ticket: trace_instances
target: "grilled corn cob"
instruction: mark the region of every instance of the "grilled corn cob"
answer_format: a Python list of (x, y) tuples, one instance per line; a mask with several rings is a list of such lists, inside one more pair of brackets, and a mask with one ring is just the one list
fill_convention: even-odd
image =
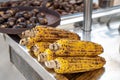
[[(80, 38), (76, 33), (71, 33), (73, 32), (63, 30), (61, 29), (49, 28), (37, 26), (38, 27), (33, 28), (32, 30), (28, 30), (22, 33), (22, 36), (23, 40), (22, 38), (20, 42), (22, 42), (21, 45), (26, 45), (27, 43), (27, 41), (28, 43), (31, 38), (33, 39), (34, 37), (34, 42), (41, 42), (39, 41), (44, 42), (53, 42), (62, 38), (72, 39), (77, 40), (81, 39)], [(27, 38), (30, 37), (30, 39)]]
[(54, 56), (55, 53), (49, 49), (47, 49), (44, 51), (45, 52), (38, 55), (38, 60), (39, 62), (43, 62), (52, 60), (56, 58), (55, 54)]
[(64, 74), (65, 73), (73, 73), (84, 72), (93, 70), (98, 69), (103, 67), (105, 63), (105, 59), (101, 57), (97, 56), (95, 57), (59, 57), (54, 60), (49, 61), (45, 62), (45, 65), (49, 68), (54, 68), (55, 72), (58, 73)]
[(86, 41), (74, 40), (63, 39), (59, 40), (49, 46), (49, 50), (50, 49), (53, 51), (55, 51), (55, 55), (60, 56), (81, 56), (79, 57), (84, 56), (96, 56), (102, 53), (103, 51), (103, 47), (100, 45), (96, 43)]
[(34, 43), (36, 44), (32, 46), (31, 50), (34, 54), (37, 58), (39, 54), (44, 52), (46, 48), (47, 49), (48, 48), (50, 43), (48, 42), (37, 42), (39, 43)]

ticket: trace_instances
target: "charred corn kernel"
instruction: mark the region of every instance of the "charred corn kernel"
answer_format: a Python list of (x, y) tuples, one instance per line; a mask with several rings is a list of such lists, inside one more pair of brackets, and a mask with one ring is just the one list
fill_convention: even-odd
[(50, 43), (48, 42), (39, 42), (35, 43), (32, 47), (31, 50), (34, 54), (37, 58), (39, 54), (44, 52), (49, 46)]
[(54, 68), (55, 72), (58, 73), (64, 74), (65, 73), (73, 73), (84, 72), (93, 70), (98, 69), (103, 67), (105, 63), (105, 59), (101, 57), (97, 56), (95, 57), (66, 57), (62, 58), (64, 57), (59, 57), (54, 60), (49, 61), (45, 62), (45, 65), (49, 68)]
[(55, 59), (57, 57), (53, 54), (55, 53), (49, 49), (46, 49), (44, 52), (44, 53), (39, 54), (38, 57), (38, 61), (41, 62), (49, 61)]
[(62, 38), (72, 39), (79, 40), (80, 38), (77, 34), (69, 31), (61, 30), (63, 29), (50, 28), (46, 27), (48, 28), (44, 27), (38, 26), (32, 29), (33, 30), (28, 30), (22, 33), (22, 38), (28, 37), (32, 37), (33, 38), (34, 36), (35, 41), (40, 41), (45, 42), (43, 41), (49, 42), (53, 42)]
[(100, 45), (96, 43), (92, 42), (85, 41), (75, 40), (74, 40), (63, 39), (59, 40), (49, 46), (49, 50), (50, 49), (53, 51), (55, 51), (55, 55), (60, 56), (96, 56), (102, 53), (103, 51), (103, 47)]

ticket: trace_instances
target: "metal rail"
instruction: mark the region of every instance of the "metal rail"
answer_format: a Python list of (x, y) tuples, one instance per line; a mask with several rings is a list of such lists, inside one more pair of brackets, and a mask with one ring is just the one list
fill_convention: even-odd
[[(95, 19), (93, 18), (97, 18), (101, 17), (115, 14), (120, 13), (120, 6), (113, 6), (115, 7), (111, 7), (102, 9), (94, 10), (92, 13), (92, 18)], [(76, 22), (83, 21), (83, 13), (81, 12), (82, 13), (77, 13), (69, 15), (63, 16), (61, 18), (61, 25), (69, 24), (72, 23)]]

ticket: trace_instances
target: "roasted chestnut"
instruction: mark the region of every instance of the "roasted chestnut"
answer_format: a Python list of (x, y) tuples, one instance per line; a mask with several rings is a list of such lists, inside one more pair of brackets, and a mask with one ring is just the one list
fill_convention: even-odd
[(25, 22), (22, 22), (18, 24), (22, 26), (22, 28), (26, 28), (27, 26)]
[(41, 12), (40, 13), (41, 17), (45, 17), (46, 16), (45, 13)]
[(37, 14), (38, 19), (39, 17), (44, 18), (46, 16), (45, 13), (41, 12)]
[(46, 25), (48, 23), (47, 18), (38, 18), (40, 24), (42, 25)]
[(5, 14), (1, 15), (3, 17), (1, 18), (7, 19), (12, 16), (10, 15), (12, 14)]
[(4, 11), (0, 11), (0, 16), (4, 15)]
[(30, 24), (32, 22), (28, 20), (27, 19), (26, 24)]
[(7, 22), (8, 26), (12, 26), (10, 27), (14, 26), (15, 22), (13, 21), (9, 21)]
[(13, 7), (19, 6), (18, 5), (18, 3), (14, 3), (10, 6)]
[(47, 2), (46, 5), (46, 7), (49, 7), (53, 4), (51, 2)]
[(77, 2), (74, 0), (70, 0), (69, 3), (71, 4), (75, 4)]
[(54, 9), (58, 9), (59, 7), (59, 3), (58, 2), (54, 2)]
[(14, 15), (17, 11), (17, 9), (11, 9), (9, 10), (8, 11), (7, 9), (6, 14), (9, 14)]
[(0, 28), (7, 28), (9, 26), (6, 24), (2, 24), (1, 26), (0, 24)]
[(18, 12), (15, 14), (16, 19), (17, 18), (24, 17), (24, 15), (22, 13)]
[(36, 9), (31, 10), (36, 14), (40, 12), (38, 11), (40, 10)]
[(4, 21), (4, 18), (0, 17), (0, 23), (1, 25)]
[(38, 22), (36, 17), (31, 17), (30, 20), (30, 22), (34, 23)]
[(35, 0), (32, 5), (35, 6), (40, 6), (41, 4), (41, 2), (36, 0)]
[(23, 15), (25, 19), (28, 19), (32, 16), (27, 12), (23, 14)]
[(31, 28), (36, 26), (37, 25), (45, 25), (49, 22), (48, 21), (44, 12), (39, 12), (39, 9), (34, 9), (31, 11), (20, 11), (19, 9), (15, 8), (15, 11), (12, 7), (12, 9), (10, 9), (6, 11), (0, 13), (0, 23), (2, 28)]
[(30, 12), (35, 16), (39, 13), (39, 10), (38, 9), (34, 9)]
[(17, 18), (11, 17), (7, 19), (9, 20), (7, 21), (14, 21), (15, 23), (16, 19)]
[(24, 22), (26, 20), (24, 19), (26, 18), (22, 17), (17, 19), (17, 23)]

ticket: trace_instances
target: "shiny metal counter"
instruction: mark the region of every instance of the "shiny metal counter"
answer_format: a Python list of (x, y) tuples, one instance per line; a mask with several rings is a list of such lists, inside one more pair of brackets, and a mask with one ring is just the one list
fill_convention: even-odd
[[(83, 73), (79, 73), (75, 74), (65, 75), (69, 80), (120, 80), (120, 54), (119, 50), (120, 40), (120, 36), (118, 34), (117, 28), (118, 28), (116, 22), (110, 31), (105, 25), (103, 25), (97, 24), (93, 25), (92, 34), (92, 41), (96, 42), (100, 44), (104, 47), (104, 53), (100, 56), (103, 56), (106, 60), (106, 65), (102, 69), (89, 72)], [(54, 78), (55, 73), (50, 71), (46, 70), (43, 64), (42, 63), (38, 63), (33, 57), (31, 57), (25, 48), (25, 47), (19, 45), (17, 40), (18, 38), (13, 36), (9, 36), (5, 34), (4, 37), (9, 46), (11, 62), (16, 66), (21, 73), (25, 76), (26, 80), (56, 80), (55, 76)], [(74, 32), (77, 32), (80, 36), (81, 34), (81, 33), (79, 29), (76, 29), (78, 30)], [(60, 79), (58, 80), (62, 80), (64, 79)]]

